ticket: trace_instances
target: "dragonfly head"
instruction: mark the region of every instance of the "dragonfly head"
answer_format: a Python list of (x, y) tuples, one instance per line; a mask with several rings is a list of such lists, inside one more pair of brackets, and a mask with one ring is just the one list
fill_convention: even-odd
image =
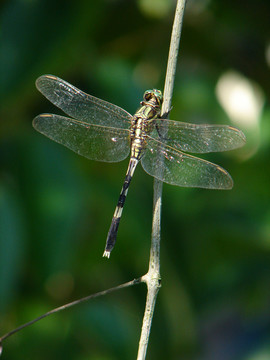
[(155, 102), (156, 105), (161, 106), (163, 101), (163, 96), (161, 91), (156, 89), (151, 89), (153, 90), (149, 90), (145, 91), (144, 96), (143, 95), (144, 100), (148, 102), (149, 101), (151, 100)]

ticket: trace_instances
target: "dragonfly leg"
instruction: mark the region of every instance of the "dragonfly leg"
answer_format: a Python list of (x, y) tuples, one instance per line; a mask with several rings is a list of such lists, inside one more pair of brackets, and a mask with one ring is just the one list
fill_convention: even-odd
[(160, 138), (163, 139), (163, 135), (161, 133), (158, 125), (156, 123), (155, 125), (156, 129)]
[(158, 124), (155, 124), (156, 129), (160, 139), (163, 141), (169, 141), (170, 139), (166, 137), (160, 132), (160, 128), (159, 128)]
[[(160, 138), (164, 140), (169, 140), (165, 138), (164, 137), (161, 133), (159, 127), (157, 123), (155, 123), (155, 126), (157, 131)], [(169, 115), (171, 110), (172, 110), (172, 106), (170, 109), (170, 110), (165, 113), (160, 117), (157, 119), (167, 119)]]
[(106, 243), (105, 250), (103, 254), (103, 258), (104, 257), (110, 258), (110, 254), (114, 247), (116, 240), (119, 225), (123, 209), (128, 191), (131, 180), (138, 162), (139, 161), (135, 158), (131, 158), (128, 167), (123, 186), (121, 190), (119, 198), (113, 217), (108, 233)]

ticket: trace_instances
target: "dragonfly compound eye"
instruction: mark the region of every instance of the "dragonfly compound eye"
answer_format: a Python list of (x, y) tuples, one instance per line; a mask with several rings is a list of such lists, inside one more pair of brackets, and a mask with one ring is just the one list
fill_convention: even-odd
[(158, 104), (161, 105), (163, 101), (163, 96), (161, 91), (156, 89), (152, 89), (154, 90), (152, 92), (155, 97)]
[(144, 94), (144, 99), (145, 101), (149, 101), (154, 98), (157, 104), (160, 105), (162, 104), (163, 99), (162, 92), (160, 90), (154, 89), (152, 90), (147, 90)]

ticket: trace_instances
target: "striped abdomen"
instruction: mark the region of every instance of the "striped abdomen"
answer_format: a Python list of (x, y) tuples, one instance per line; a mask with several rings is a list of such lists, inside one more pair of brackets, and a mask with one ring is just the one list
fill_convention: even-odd
[(116, 241), (117, 233), (122, 213), (123, 208), (126, 198), (128, 191), (129, 186), (136, 167), (139, 160), (135, 158), (131, 158), (128, 167), (123, 186), (121, 190), (119, 198), (113, 217), (109, 231), (107, 237), (105, 249), (103, 256), (109, 258)]

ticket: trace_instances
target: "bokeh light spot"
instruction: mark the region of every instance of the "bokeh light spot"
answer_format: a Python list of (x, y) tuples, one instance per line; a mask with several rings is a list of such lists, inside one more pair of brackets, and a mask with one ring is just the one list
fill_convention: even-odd
[(233, 71), (228, 71), (219, 78), (216, 88), (216, 95), (220, 104), (231, 120), (234, 123), (245, 128), (258, 128), (261, 114), (264, 102), (264, 95), (259, 86), (242, 75)]

